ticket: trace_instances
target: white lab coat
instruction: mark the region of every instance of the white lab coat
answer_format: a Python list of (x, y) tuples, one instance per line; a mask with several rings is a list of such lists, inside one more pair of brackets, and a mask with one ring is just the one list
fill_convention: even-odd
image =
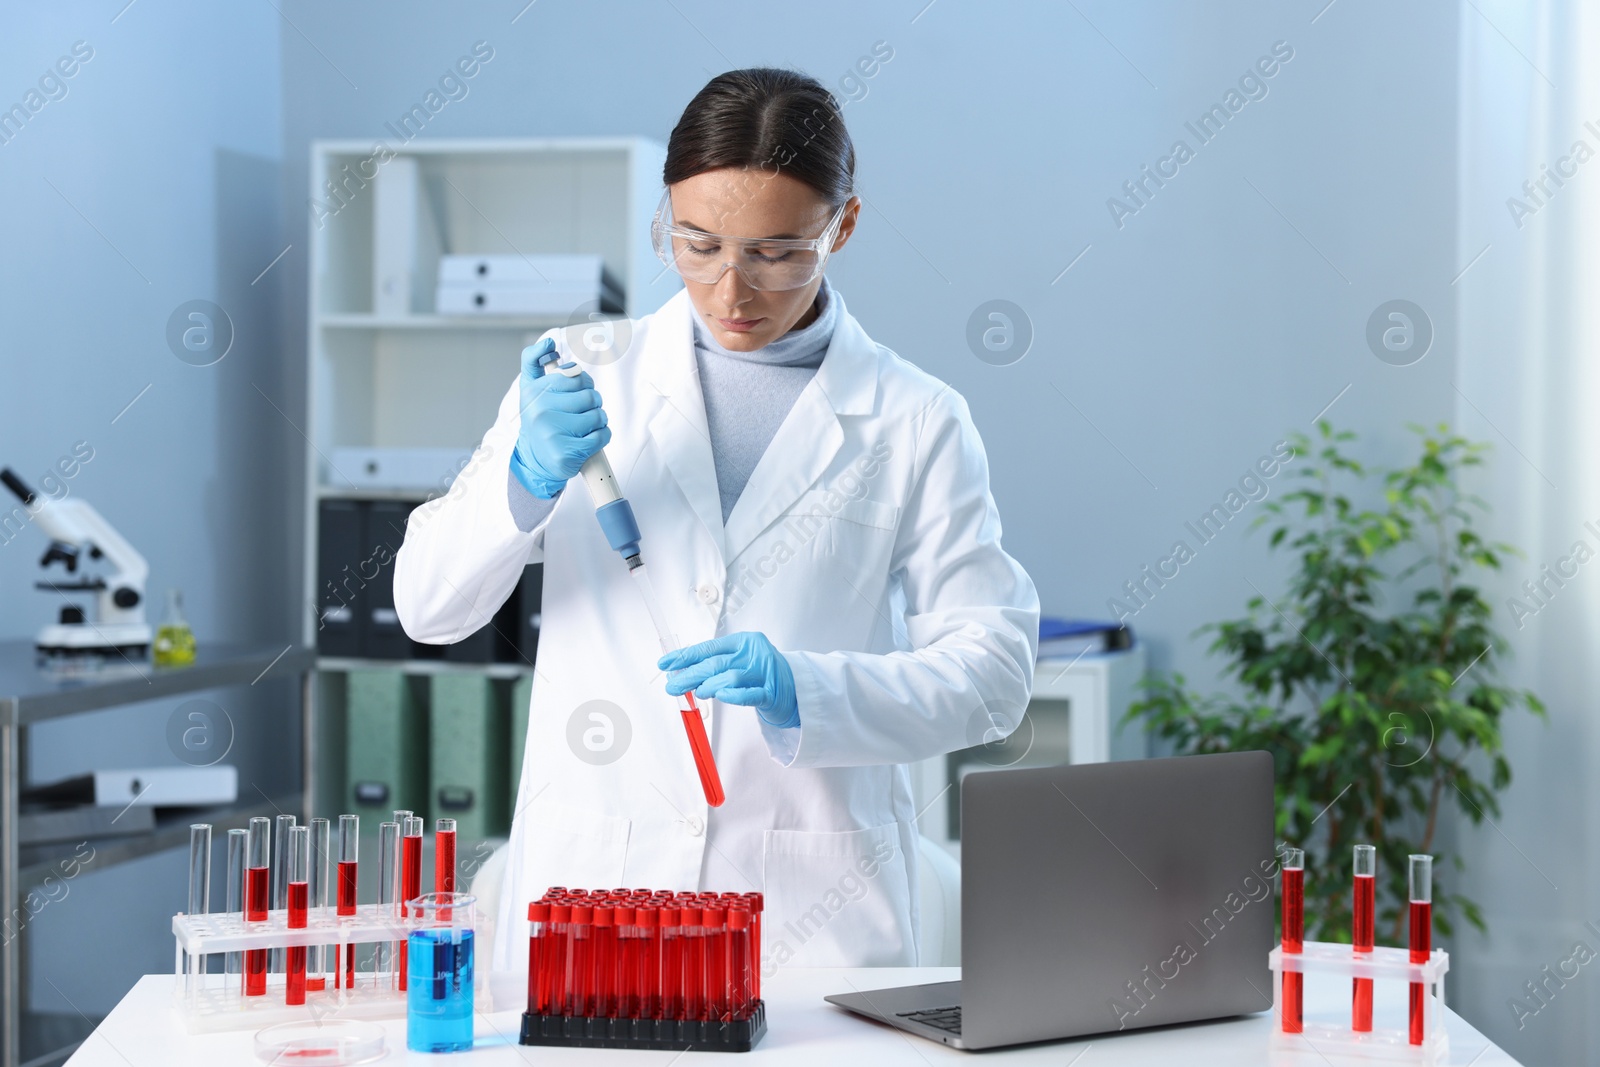
[(706, 806), (674, 700), (664, 692), (656, 635), (624, 561), (606, 544), (581, 481), (571, 482), (540, 527), (520, 532), (508, 506), (507, 465), (519, 429), (519, 387), (513, 381), (480, 448), (445, 496), (413, 512), (394, 572), (394, 606), (412, 639), (450, 643), (486, 624), (531, 562), (544, 562), (542, 622), (525, 753), (495, 938), (494, 968), (514, 970), (525, 949), (527, 903), (552, 885), (762, 891), (767, 966), (917, 965), (916, 812), (906, 764), (985, 741), (1016, 726), (1031, 690), (1039, 603), (1029, 575), (1004, 551), (982, 443), (959, 394), (873, 341), (843, 307), (828, 354), (759, 462), (724, 527), (692, 342), (692, 306), (682, 290), (655, 313), (635, 321), (628, 353), (608, 365), (590, 367), (614, 433), (607, 454), (642, 530), (642, 556), (681, 645), (737, 631), (761, 631), (786, 655), (795, 675), (801, 726), (785, 731), (763, 725), (753, 709), (714, 702), (704, 711), (728, 800), (719, 810)]

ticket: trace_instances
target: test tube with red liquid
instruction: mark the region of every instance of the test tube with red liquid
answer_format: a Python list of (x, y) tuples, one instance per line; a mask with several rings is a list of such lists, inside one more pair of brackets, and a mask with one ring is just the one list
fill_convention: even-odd
[[(1431, 855), (1411, 854), (1409, 860), (1409, 961), (1413, 964), (1427, 963), (1431, 955)], [(1409, 1044), (1421, 1045), (1424, 1041), (1427, 1004), (1427, 986), (1423, 983), (1414, 982), (1409, 984)]]
[(636, 920), (639, 932), (639, 969), (638, 973), (639, 993), (637, 1017), (651, 1019), (660, 1017), (661, 986), (660, 907), (652, 898), (636, 906)]
[(456, 859), (457, 827), (456, 820), (452, 818), (439, 818), (436, 822), (435, 847), (435, 866), (434, 893), (454, 893), (456, 889)]
[[(1281, 951), (1286, 954), (1301, 954), (1303, 950), (1304, 928), (1303, 900), (1304, 856), (1303, 849), (1285, 848), (1281, 874), (1282, 910), (1282, 928)], [(1303, 976), (1300, 972), (1285, 970), (1282, 976), (1282, 1028), (1285, 1033), (1303, 1033)]]
[[(337, 892), (336, 915), (341, 916), (355, 916), (357, 907), (359, 843), (359, 816), (345, 813), (339, 817), (339, 842), (337, 872)], [(345, 989), (354, 989), (356, 945), (346, 944), (343, 950), (343, 959), (335, 961), (335, 986), (339, 986), (341, 973)]]
[[(1375, 938), (1375, 893), (1376, 851), (1374, 846), (1363, 844), (1353, 847), (1353, 952), (1358, 956), (1372, 954)], [(1357, 977), (1353, 979), (1352, 1030), (1358, 1032), (1372, 1031), (1373, 979)]]
[(616, 1015), (616, 941), (615, 908), (610, 903), (597, 905), (593, 910), (594, 927), (591, 935), (594, 979), (592, 1015), (599, 1017)]
[(615, 971), (616, 979), (616, 999), (614, 1010), (617, 1016), (625, 1018), (638, 1017), (638, 956), (639, 946), (636, 930), (636, 909), (625, 896), (615, 909), (617, 947)]
[(542, 961), (550, 915), (550, 904), (545, 901), (529, 903), (528, 918), (530, 925), (527, 1014), (544, 1014), (542, 995), (543, 966)]
[(593, 907), (585, 896), (584, 903), (573, 904), (569, 926), (568, 949), (570, 973), (567, 1014), (580, 1017), (591, 1015), (593, 972), (592, 951)]
[[(265, 923), (268, 918), (269, 892), (269, 867), (271, 820), (264, 817), (256, 817), (249, 820), (245, 877), (245, 919), (247, 923)], [(244, 996), (260, 996), (266, 994), (268, 953), (265, 949), (246, 950), (244, 968)]]
[[(286, 876), (287, 929), (306, 929), (308, 922), (310, 858), (310, 827), (292, 826), (288, 834)], [(286, 1005), (303, 1005), (306, 999), (307, 985), (307, 946), (296, 946), (285, 949)]]
[[(408, 915), (410, 902), (422, 894), (420, 886), (424, 819), (407, 814), (402, 824), (400, 894), (402, 917)], [(398, 988), (402, 991), (407, 991), (408, 945), (403, 940), (399, 947)]]
[(731, 970), (730, 989), (730, 1014), (733, 1019), (743, 1018), (750, 1006), (751, 990), (749, 955), (751, 911), (742, 901), (729, 908), (729, 961)]

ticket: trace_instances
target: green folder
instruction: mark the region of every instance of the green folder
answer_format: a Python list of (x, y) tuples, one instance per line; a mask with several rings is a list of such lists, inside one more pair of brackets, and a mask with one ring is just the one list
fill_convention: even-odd
[(492, 680), (484, 674), (463, 672), (434, 674), (430, 679), (431, 708), (429, 729), (431, 736), (430, 810), (433, 816), (457, 819), (458, 841), (475, 841), (507, 834), (507, 709)]
[(381, 816), (371, 827), (375, 834), (377, 822), (391, 820), (394, 809), (409, 808), (424, 815), (428, 807), (429, 743), (425, 694), (420, 679), (395, 671), (356, 670), (347, 675), (347, 799), (353, 812), (367, 817)]
[(509, 777), (509, 793), (514, 815), (517, 796), (520, 785), (529, 716), (533, 678), (532, 674), (520, 675), (512, 687), (510, 696)]

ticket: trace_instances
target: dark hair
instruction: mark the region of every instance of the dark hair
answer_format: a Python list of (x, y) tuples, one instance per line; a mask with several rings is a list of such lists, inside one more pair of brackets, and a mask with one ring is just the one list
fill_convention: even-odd
[(785, 173), (807, 184), (832, 206), (842, 205), (853, 193), (855, 153), (835, 96), (816, 79), (795, 71), (772, 68), (751, 68), (724, 73), (712, 79), (688, 104), (670, 136), (662, 180), (669, 185), (711, 170), (723, 168), (758, 168), (768, 174)]

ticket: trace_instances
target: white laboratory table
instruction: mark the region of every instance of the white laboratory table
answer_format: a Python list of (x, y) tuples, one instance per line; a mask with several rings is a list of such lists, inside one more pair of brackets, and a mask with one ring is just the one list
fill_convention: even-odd
[[(514, 1010), (480, 1015), (475, 1029), (477, 1046), (467, 1053), (430, 1055), (406, 1051), (403, 1018), (386, 1022), (390, 1051), (380, 1064), (478, 1065), (581, 1064), (590, 1066), (665, 1067), (694, 1061), (731, 1067), (746, 1061), (796, 1065), (869, 1064), (873, 1067), (933, 1067), (938, 1064), (1035, 1064), (1053, 1067), (1121, 1067), (1138, 1064), (1171, 1064), (1186, 1067), (1247, 1067), (1254, 1064), (1313, 1067), (1339, 1067), (1356, 1062), (1336, 1056), (1269, 1050), (1270, 1013), (1192, 1025), (1111, 1034), (977, 1054), (957, 1051), (857, 1017), (822, 1001), (825, 994), (959, 978), (958, 968), (788, 969), (763, 982), (770, 1030), (747, 1058), (725, 1053), (674, 1054), (669, 1052), (525, 1047), (515, 1044), (520, 1015)], [(203, 1067), (253, 1063), (251, 1031), (188, 1036), (170, 1007), (173, 975), (144, 976), (67, 1062), (69, 1067)], [(1516, 1062), (1452, 1011), (1446, 1010), (1451, 1064), (1502, 1067)], [(1321, 1003), (1314, 984), (1306, 989), (1306, 1015), (1348, 1006), (1347, 992), (1340, 1003)], [(1322, 990), (1329, 999), (1339, 996), (1337, 988)]]

